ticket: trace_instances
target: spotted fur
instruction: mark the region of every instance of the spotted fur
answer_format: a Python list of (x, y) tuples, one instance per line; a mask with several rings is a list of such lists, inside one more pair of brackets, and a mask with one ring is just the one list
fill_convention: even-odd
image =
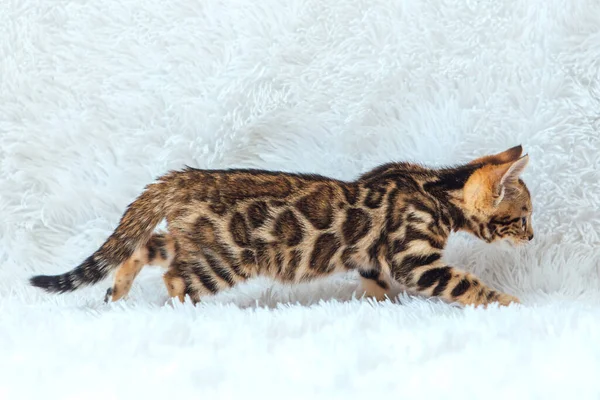
[[(522, 156), (521, 145), (495, 155), (483, 157), (466, 164), (451, 168), (434, 169), (407, 163), (391, 163), (380, 166), (349, 183), (320, 176), (256, 170), (201, 170), (190, 168), (165, 174), (152, 184), (128, 207), (116, 229), (99, 249), (74, 270), (58, 276), (34, 276), (30, 283), (51, 292), (67, 292), (97, 282), (116, 270), (113, 286), (107, 293), (107, 299), (115, 301), (127, 295), (134, 279), (144, 265), (153, 264), (167, 268), (164, 278), (169, 294), (182, 300), (188, 295), (194, 302), (261, 274), (289, 283), (307, 281), (338, 272), (357, 270), (367, 294), (381, 300), (388, 292), (393, 280), (412, 292), (463, 304), (485, 305), (495, 301), (503, 305), (519, 301), (515, 297), (491, 289), (476, 277), (443, 261), (443, 251), (451, 231), (466, 231), (487, 242), (503, 239), (519, 244), (534, 238), (531, 220), (532, 207), (530, 194), (520, 176), (528, 161), (528, 155)], [(163, 218), (167, 221), (168, 233), (158, 234), (152, 232)]]

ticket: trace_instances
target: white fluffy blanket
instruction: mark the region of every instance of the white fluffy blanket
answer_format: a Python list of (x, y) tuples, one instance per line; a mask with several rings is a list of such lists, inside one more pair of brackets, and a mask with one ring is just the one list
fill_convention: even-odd
[[(4, 0), (0, 2), (0, 399), (255, 399), (500, 398), (598, 398), (600, 394), (600, 248), (600, 3), (596, 0), (477, 1), (473, 0)], [(260, 279), (197, 305), (167, 305), (159, 270), (145, 269), (127, 301), (106, 305), (101, 300), (109, 282), (68, 295), (49, 295), (26, 285), (33, 273), (59, 273), (70, 269), (98, 247), (115, 226), (126, 205), (157, 175), (186, 164), (198, 167), (254, 167), (318, 173), (348, 180), (386, 160), (412, 160), (439, 166), (467, 161), (483, 153), (500, 151), (521, 143), (532, 159), (524, 177), (534, 195), (536, 239), (519, 250), (483, 244), (463, 235), (453, 236), (445, 259), (477, 274), (494, 287), (519, 296), (524, 304), (504, 309), (462, 309), (434, 301), (404, 297), (377, 305), (354, 297), (355, 277), (351, 275), (291, 288)]]

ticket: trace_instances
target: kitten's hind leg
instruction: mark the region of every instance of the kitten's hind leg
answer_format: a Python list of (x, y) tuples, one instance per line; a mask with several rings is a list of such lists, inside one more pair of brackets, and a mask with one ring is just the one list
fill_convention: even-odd
[(167, 289), (168, 293), (171, 298), (178, 297), (179, 301), (183, 303), (185, 298), (186, 288), (186, 284), (184, 279), (173, 269), (169, 269), (163, 276), (163, 279)]
[(167, 234), (154, 234), (150, 239), (146, 245), (136, 250), (132, 256), (117, 268), (114, 279), (113, 286), (107, 290), (104, 301), (108, 302), (109, 300), (116, 301), (126, 296), (129, 292), (134, 280), (145, 265), (153, 265), (168, 268), (174, 258), (175, 252), (175, 247), (173, 238)]
[(133, 281), (147, 261), (144, 255), (145, 249), (138, 249), (132, 256), (118, 267), (115, 273), (113, 286), (107, 290), (104, 300), (106, 303), (110, 300), (117, 301), (128, 294), (132, 285)]
[(383, 301), (390, 297), (390, 278), (388, 274), (374, 270), (359, 270), (360, 278), (360, 287), (359, 293), (363, 293), (367, 297), (372, 298), (378, 301)]
[(215, 295), (223, 290), (227, 290), (248, 279), (251, 275), (245, 272), (242, 267), (234, 259), (226, 260), (227, 257), (220, 255), (206, 248), (202, 253), (196, 253), (190, 254), (179, 251), (163, 278), (170, 297), (177, 297), (182, 303), (188, 295), (193, 304), (198, 303), (203, 297)]

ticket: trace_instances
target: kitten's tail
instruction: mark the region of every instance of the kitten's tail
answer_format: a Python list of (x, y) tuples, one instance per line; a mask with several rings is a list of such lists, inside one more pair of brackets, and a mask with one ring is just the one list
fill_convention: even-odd
[(164, 180), (159, 182), (148, 185), (140, 196), (128, 206), (117, 227), (100, 248), (74, 269), (61, 275), (49, 276), (41, 275), (30, 278), (31, 285), (44, 289), (48, 292), (57, 293), (71, 292), (85, 286), (94, 284), (105, 278), (108, 274), (133, 255), (136, 249), (146, 244), (157, 225), (165, 218), (168, 205), (167, 184)]

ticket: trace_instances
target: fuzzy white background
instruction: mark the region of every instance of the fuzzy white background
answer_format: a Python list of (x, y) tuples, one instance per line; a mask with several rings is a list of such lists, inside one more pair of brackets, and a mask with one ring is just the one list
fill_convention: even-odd
[[(600, 348), (600, 3), (595, 0), (478, 1), (474, 0), (0, 0), (0, 399), (217, 399), (514, 398), (600, 398)], [(437, 166), (465, 162), (482, 154), (501, 151), (521, 142), (532, 159), (524, 177), (533, 193), (535, 241), (519, 250), (480, 243), (463, 235), (453, 236), (445, 258), (451, 263), (479, 274), (489, 285), (521, 297), (523, 305), (502, 309), (462, 309), (434, 301), (404, 297), (377, 305), (354, 296), (355, 278), (351, 275), (291, 288), (259, 279), (194, 306), (169, 304), (158, 270), (145, 269), (127, 300), (106, 306), (101, 300), (109, 282), (68, 295), (48, 295), (27, 285), (27, 278), (36, 273), (59, 273), (69, 270), (97, 248), (116, 225), (126, 205), (159, 174), (187, 165), (212, 168), (251, 167), (318, 173), (348, 180), (386, 160), (413, 160)]]

